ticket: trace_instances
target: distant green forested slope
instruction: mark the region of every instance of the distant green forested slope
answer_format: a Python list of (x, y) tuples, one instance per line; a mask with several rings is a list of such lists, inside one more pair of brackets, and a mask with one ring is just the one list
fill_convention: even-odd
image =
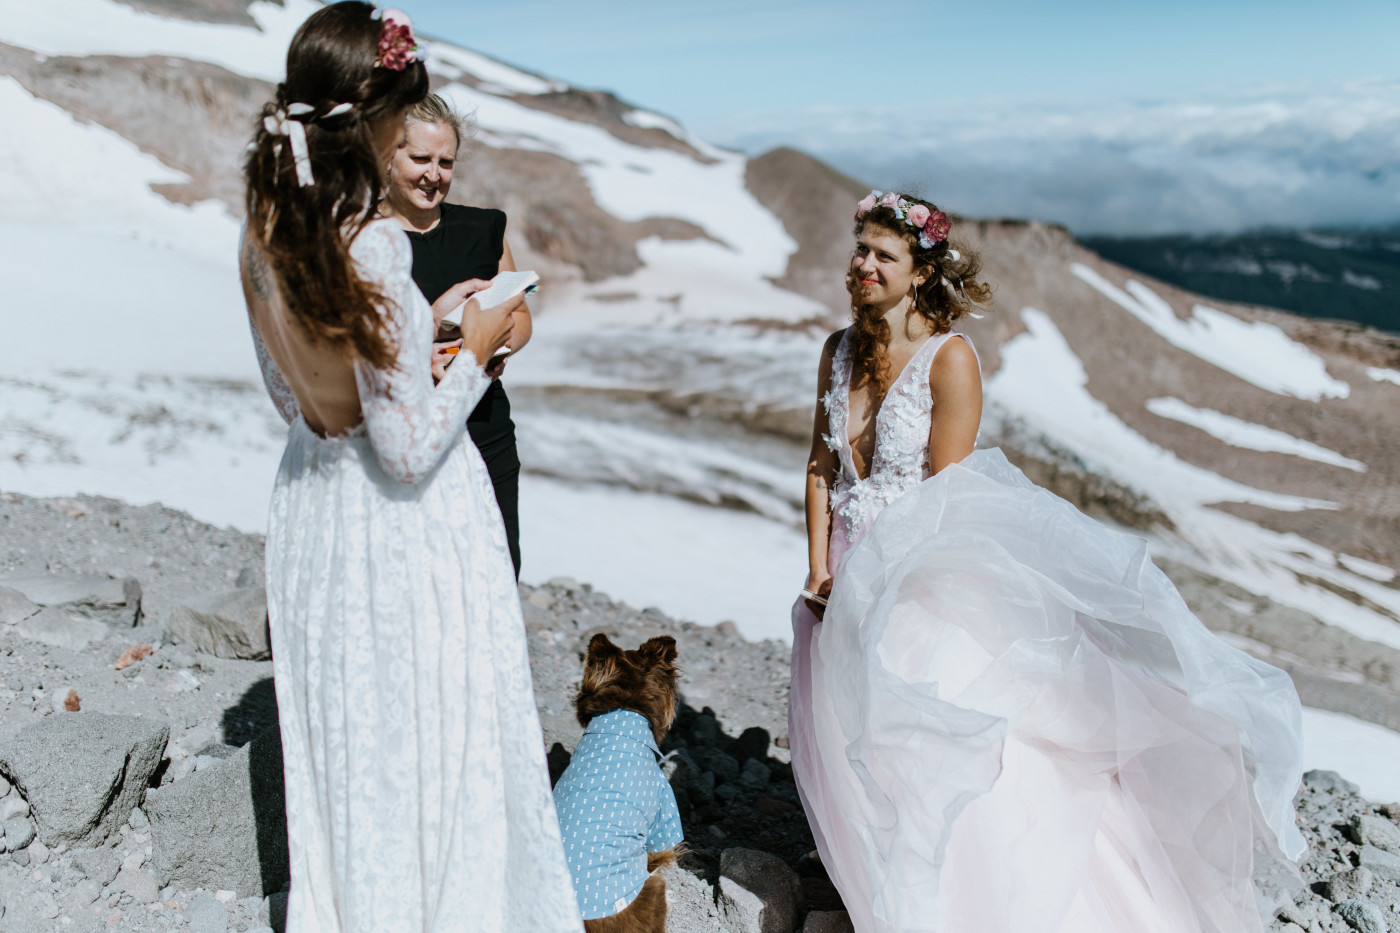
[(1224, 300), (1270, 306), (1310, 316), (1353, 321), (1400, 334), (1400, 227), (1381, 231), (1307, 231), (1299, 233), (1263, 232), (1202, 237), (1166, 236), (1136, 238), (1088, 237), (1080, 241), (1107, 259), (1191, 291)]

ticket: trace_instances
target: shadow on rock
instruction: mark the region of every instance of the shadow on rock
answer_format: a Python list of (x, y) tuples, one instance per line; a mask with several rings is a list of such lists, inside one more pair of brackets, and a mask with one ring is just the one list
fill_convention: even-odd
[(221, 719), (225, 744), (241, 747), (269, 730), (278, 728), (278, 716), (273, 678), (265, 678), (252, 684), (235, 705), (226, 709)]

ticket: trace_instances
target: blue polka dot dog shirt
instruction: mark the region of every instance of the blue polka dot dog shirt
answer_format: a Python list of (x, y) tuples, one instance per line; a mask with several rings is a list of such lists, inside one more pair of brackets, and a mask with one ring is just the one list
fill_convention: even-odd
[(684, 840), (676, 798), (659, 767), (660, 754), (647, 718), (631, 710), (615, 710), (592, 718), (553, 792), (579, 908), (584, 919), (605, 918), (621, 911), (636, 898), (647, 878), (647, 853), (670, 849)]

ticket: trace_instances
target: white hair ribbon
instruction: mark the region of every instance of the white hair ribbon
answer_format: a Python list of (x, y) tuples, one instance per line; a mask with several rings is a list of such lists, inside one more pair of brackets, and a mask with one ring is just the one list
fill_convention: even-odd
[(962, 258), (960, 252), (955, 249), (949, 249), (947, 253), (948, 258), (952, 259), (953, 261), (957, 261)]
[[(285, 111), (280, 109), (264, 118), (264, 128), (271, 135), (288, 137), (294, 162), (299, 186), (304, 187), (314, 185), (314, 179), (303, 122), (291, 118), (314, 112), (314, 107), (304, 103), (293, 103), (288, 105)], [(275, 150), (280, 155), (280, 143)]]

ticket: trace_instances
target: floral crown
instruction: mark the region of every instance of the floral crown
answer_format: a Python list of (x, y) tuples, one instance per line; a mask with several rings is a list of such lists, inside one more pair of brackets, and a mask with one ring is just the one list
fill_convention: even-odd
[(878, 205), (892, 209), (898, 219), (919, 230), (918, 242), (921, 248), (928, 249), (946, 240), (951, 228), (951, 221), (943, 211), (933, 210), (923, 204), (910, 201), (894, 192), (884, 193), (878, 190), (874, 190), (858, 203), (855, 215), (857, 231), (864, 215)]
[(382, 10), (376, 8), (371, 15), (373, 19), (382, 20), (382, 24), (374, 67), (382, 67), (396, 71), (403, 71), (411, 62), (423, 60), (412, 30), (411, 19), (401, 11), (393, 8)]

